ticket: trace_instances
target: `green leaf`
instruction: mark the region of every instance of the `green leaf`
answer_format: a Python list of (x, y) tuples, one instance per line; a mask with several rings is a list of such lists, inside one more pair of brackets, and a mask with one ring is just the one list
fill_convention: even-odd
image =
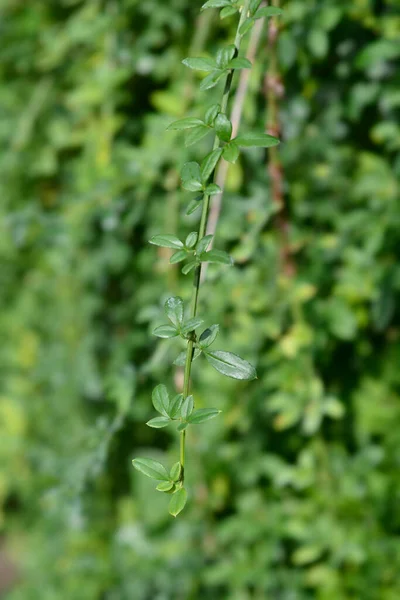
[(232, 140), (230, 143), (225, 145), (223, 149), (223, 158), (227, 161), (234, 164), (239, 156), (239, 148), (235, 141)]
[(180, 334), (178, 334), (178, 332), (175, 327), (174, 327), (170, 325), (161, 325), (153, 330), (153, 335), (154, 335), (161, 338), (170, 338), (175, 337)]
[(186, 211), (186, 215), (190, 215), (192, 214), (202, 206), (202, 203), (203, 197), (202, 195), (201, 200), (193, 199), (189, 204)]
[(156, 411), (160, 413), (166, 417), (168, 417), (168, 408), (170, 403), (169, 396), (166, 386), (163, 384), (159, 384), (153, 389), (152, 394), (152, 402), (154, 407)]
[(187, 117), (189, 118), (178, 119), (180, 120), (175, 121), (168, 126), (167, 130), (184, 130), (193, 128), (199, 126), (203, 126), (204, 122), (201, 120), (197, 118)]
[(250, 0), (249, 7), (249, 12), (252, 17), (256, 11), (261, 3), (261, 0)]
[(149, 241), (149, 243), (157, 246), (170, 248), (177, 249), (183, 248), (183, 243), (175, 236), (171, 234), (159, 234), (161, 235), (156, 235), (152, 237)]
[(192, 162), (184, 163), (181, 173), (182, 187), (190, 191), (201, 191), (202, 187), (200, 169), (200, 165), (196, 162)]
[(204, 191), (208, 196), (210, 196), (218, 194), (222, 192), (222, 190), (217, 184), (213, 183), (212, 183), (208, 185), (207, 186)]
[(205, 115), (205, 121), (208, 126), (213, 127), (214, 123), (215, 120), (217, 116), (221, 109), (221, 107), (219, 104), (215, 104), (211, 106), (210, 106)]
[(221, 412), (221, 410), (204, 408), (205, 409), (199, 409), (194, 411), (190, 416), (188, 420), (189, 424), (200, 424), (211, 419), (217, 417)]
[(236, 47), (233, 45), (229, 45), (218, 50), (216, 57), (216, 62), (218, 67), (222, 69), (226, 68), (230, 60), (234, 57), (236, 52), (237, 52)]
[(202, 4), (201, 10), (204, 10), (208, 8), (217, 8), (229, 6), (231, 5), (231, 0), (208, 0), (203, 6)]
[(205, 236), (198, 242), (196, 249), (196, 253), (199, 255), (201, 254), (207, 249), (213, 238), (213, 234), (209, 234)]
[(200, 90), (204, 91), (212, 88), (216, 86), (219, 80), (225, 72), (220, 70), (215, 70), (215, 71), (206, 76), (202, 81), (200, 85)]
[(166, 493), (171, 491), (174, 486), (174, 483), (171, 481), (167, 481), (169, 482), (162, 482), (156, 486), (156, 490), (161, 492), (165, 492)]
[(219, 326), (218, 324), (214, 324), (202, 332), (202, 333), (199, 339), (199, 346), (202, 348), (206, 348), (210, 346), (215, 340), (219, 332)]
[(175, 482), (178, 481), (179, 481), (181, 474), (182, 471), (181, 464), (180, 462), (176, 462), (172, 467), (169, 475), (171, 480)]
[(200, 318), (196, 317), (194, 317), (186, 321), (180, 331), (184, 334), (188, 333), (194, 330), (198, 327), (203, 324), (204, 320)]
[(185, 275), (187, 274), (199, 264), (197, 260), (191, 260), (193, 261), (189, 261), (182, 269), (181, 272)]
[(279, 144), (279, 139), (270, 135), (263, 133), (252, 132), (237, 136), (234, 140), (237, 145), (244, 147), (271, 147)]
[(179, 297), (171, 297), (167, 299), (164, 306), (167, 316), (174, 325), (178, 327), (182, 324), (183, 318), (183, 300)]
[(232, 257), (224, 251), (213, 249), (207, 252), (202, 252), (200, 255), (200, 260), (203, 262), (219, 263), (222, 264), (232, 265), (233, 263)]
[(224, 19), (235, 14), (238, 10), (238, 8), (236, 7), (225, 6), (220, 12), (220, 18), (223, 19)]
[(146, 423), (149, 427), (156, 428), (162, 428), (167, 426), (171, 421), (168, 417), (156, 417), (151, 419)]
[(257, 11), (254, 16), (255, 21), (256, 20), (260, 18), (266, 17), (270, 17), (279, 16), (283, 14), (283, 10), (277, 7), (269, 6), (267, 7), (263, 7), (258, 10)]
[(203, 187), (201, 183), (197, 181), (193, 180), (184, 180), (186, 181), (182, 181), (182, 187), (188, 191), (196, 192), (198, 191), (202, 191)]
[(204, 159), (201, 164), (200, 170), (202, 182), (206, 183), (213, 172), (222, 154), (222, 149), (218, 148), (209, 153)]
[(209, 72), (215, 69), (216, 65), (215, 61), (210, 58), (186, 58), (182, 61), (183, 64), (191, 69)]
[(198, 233), (196, 232), (192, 232), (187, 235), (185, 242), (185, 246), (190, 249), (191, 248), (193, 248), (196, 244), (198, 236)]
[(173, 254), (170, 259), (170, 264), (175, 264), (180, 262), (186, 259), (187, 257), (187, 251), (185, 250), (179, 250)]
[(205, 137), (211, 131), (210, 128), (204, 125), (202, 125), (191, 129), (185, 136), (185, 147), (189, 147), (196, 143)]
[(200, 166), (197, 162), (192, 161), (184, 164), (181, 173), (181, 177), (182, 181), (190, 180), (201, 181)]
[(239, 34), (242, 36), (246, 34), (252, 27), (254, 24), (254, 19), (252, 18), (247, 18), (242, 24), (240, 28), (239, 29)]
[(169, 476), (165, 468), (162, 464), (157, 461), (151, 459), (141, 458), (136, 459), (132, 459), (132, 463), (135, 469), (136, 469), (148, 477), (158, 480), (162, 480), (169, 481)]
[[(186, 361), (186, 351), (182, 351), (178, 356), (173, 363), (174, 365), (179, 366), (184, 366)], [(193, 353), (192, 362), (197, 359), (200, 355), (202, 351), (198, 348), (196, 348)]]
[(184, 400), (182, 404), (181, 411), (181, 415), (182, 419), (186, 421), (193, 411), (194, 405), (194, 400), (192, 395), (188, 395)]
[(186, 422), (182, 423), (180, 423), (177, 428), (177, 431), (180, 432), (186, 429), (188, 425), (188, 423)]
[(187, 494), (185, 488), (179, 488), (172, 496), (169, 505), (169, 513), (175, 517), (182, 511), (185, 506), (187, 499)]
[(230, 121), (225, 114), (219, 113), (215, 120), (215, 124), (214, 126), (217, 134), (220, 139), (226, 142), (229, 142), (231, 137), (232, 131), (232, 125)]
[(180, 410), (183, 400), (183, 394), (178, 394), (173, 398), (172, 398), (169, 404), (168, 409), (168, 413), (169, 417), (173, 419), (179, 414), (180, 414)]
[(228, 68), (233, 69), (245, 69), (250, 68), (252, 67), (252, 63), (246, 58), (242, 57), (238, 57), (233, 59), (227, 64)]
[(248, 362), (236, 355), (230, 352), (220, 351), (212, 351), (210, 352), (205, 352), (206, 359), (215, 369), (224, 375), (235, 379), (244, 380), (251, 380), (256, 378), (257, 376), (255, 368)]

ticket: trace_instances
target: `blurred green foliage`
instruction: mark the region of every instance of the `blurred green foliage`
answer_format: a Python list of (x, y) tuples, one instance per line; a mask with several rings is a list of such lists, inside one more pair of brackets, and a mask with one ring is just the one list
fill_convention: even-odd
[[(194, 49), (211, 53), (225, 39), (231, 39), (234, 23), (210, 11), (198, 17), (201, 1), (177, 0), (3, 0), (0, 9), (0, 259), (0, 396), (0, 521), (9, 551), (20, 569), (20, 579), (7, 595), (10, 600), (187, 600), (199, 598), (241, 600), (397, 600), (400, 596), (400, 324), (399, 207), (400, 145), (400, 13), (397, 0), (291, 0), (286, 2), (278, 56), (287, 92), (280, 104), (284, 138), (279, 150), (284, 167), (290, 246), (297, 273), (285, 277), (279, 261), (281, 240), (274, 219), (264, 150), (249, 151), (231, 168), (217, 238), (237, 260), (234, 269), (212, 266), (200, 300), (214, 322), (221, 322), (221, 343), (256, 363), (260, 379), (249, 384), (225, 380), (205, 366), (193, 368), (199, 407), (211, 404), (224, 411), (220, 418), (188, 436), (190, 506), (180, 520), (166, 515), (167, 497), (150, 491), (152, 484), (131, 469), (132, 456), (143, 454), (172, 463), (176, 461), (176, 433), (152, 431), (143, 424), (153, 415), (150, 391), (160, 380), (179, 388), (181, 376), (169, 367), (178, 350), (151, 337), (150, 331), (162, 321), (164, 299), (173, 292), (189, 298), (190, 284), (168, 264), (168, 254), (146, 244), (159, 231), (186, 235), (197, 215), (182, 219), (187, 199), (177, 186), (181, 163), (202, 156), (207, 147), (183, 149), (182, 137), (164, 130), (174, 118), (201, 114), (218, 92), (197, 93), (198, 74), (189, 75), (180, 61)], [(261, 83), (269, 63), (265, 36), (245, 104), (243, 128), (264, 127), (267, 109)]]

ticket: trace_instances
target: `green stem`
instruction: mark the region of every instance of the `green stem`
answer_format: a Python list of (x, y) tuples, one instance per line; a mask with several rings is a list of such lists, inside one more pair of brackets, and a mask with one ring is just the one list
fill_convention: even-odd
[[(184, 378), (183, 394), (185, 399), (189, 395), (190, 387), (191, 369), (194, 345), (194, 339), (192, 336), (187, 345)], [(193, 285), (190, 312), (190, 318), (196, 317), (197, 309), (199, 292), (201, 271), (201, 264), (195, 268), (194, 273)], [(200, 222), (198, 234), (198, 241), (205, 236), (210, 203), (210, 196), (205, 194), (203, 200), (202, 212)], [(250, 0), (245, 0), (242, 10), (236, 33), (234, 44), (236, 49), (235, 55), (237, 57), (240, 47), (242, 36), (239, 32), (241, 26), (247, 17)], [(233, 80), (234, 71), (232, 68), (227, 75), (223, 95), (221, 102), (221, 112), (226, 113)], [(180, 433), (180, 461), (182, 470), (181, 475), (181, 481), (184, 481), (186, 429)], [(215, 137), (213, 147), (214, 150), (220, 147), (220, 141), (217, 135)]]
[[(195, 56), (202, 52), (211, 28), (213, 15), (213, 11), (208, 10), (201, 13), (196, 20), (195, 27), (195, 33), (190, 47), (189, 54)], [(179, 214), (179, 197), (177, 188), (179, 183), (179, 171), (177, 170), (174, 178), (171, 184), (171, 189), (166, 206), (166, 230), (176, 234)], [(193, 101), (195, 86), (194, 72), (190, 69), (183, 91), (183, 114), (189, 108)], [(167, 276), (170, 289), (176, 289), (177, 281), (177, 264), (170, 265)], [(181, 158), (185, 156), (185, 149), (181, 150)], [(182, 158), (179, 163), (184, 161)]]

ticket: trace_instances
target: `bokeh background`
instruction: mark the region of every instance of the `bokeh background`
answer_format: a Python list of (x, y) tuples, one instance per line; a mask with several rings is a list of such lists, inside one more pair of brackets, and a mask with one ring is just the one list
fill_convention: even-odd
[[(243, 132), (280, 124), (282, 143), (273, 157), (262, 149), (247, 150), (229, 169), (216, 243), (234, 256), (235, 267), (210, 266), (199, 307), (209, 323), (220, 322), (219, 347), (235, 351), (257, 365), (259, 380), (247, 383), (225, 379), (200, 360), (193, 367), (194, 388), (198, 405), (222, 408), (221, 417), (189, 431), (187, 476), (191, 502), (176, 521), (167, 512), (168, 497), (154, 491), (153, 483), (132, 469), (131, 458), (144, 454), (171, 464), (177, 459), (178, 441), (175, 431), (150, 429), (143, 424), (154, 415), (150, 390), (160, 382), (179, 389), (181, 374), (170, 366), (181, 346), (155, 339), (150, 331), (163, 320), (163, 301), (175, 293), (188, 300), (192, 281), (168, 263), (170, 253), (148, 245), (148, 237), (163, 231), (183, 236), (196, 227), (198, 215), (184, 216), (189, 195), (179, 189), (179, 171), (184, 161), (200, 159), (209, 149), (209, 139), (186, 149), (182, 135), (164, 131), (171, 121), (187, 115), (198, 116), (221, 95), (219, 88), (199, 93), (200, 74), (189, 72), (180, 62), (187, 55), (213, 55), (221, 43), (231, 43), (237, 19), (219, 20), (217, 11), (200, 12), (201, 0), (2, 0), (0, 8), (0, 257), (0, 508), (0, 590), (8, 600), (398, 600), (400, 596), (400, 252), (399, 176), (400, 172), (400, 12), (397, 0), (287, 0), (276, 46), (268, 43), (268, 25), (264, 26), (240, 121)], [(284, 192), (280, 204), (271, 177), (271, 159), (280, 174)], [(265, 79), (268, 74), (281, 83), (272, 95)]]

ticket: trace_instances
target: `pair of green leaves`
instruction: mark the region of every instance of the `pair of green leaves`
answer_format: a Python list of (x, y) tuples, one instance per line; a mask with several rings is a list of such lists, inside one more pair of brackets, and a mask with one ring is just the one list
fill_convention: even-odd
[(258, 8), (261, 2), (257, 0), (251, 3), (249, 12), (250, 16), (243, 22), (239, 30), (240, 35), (244, 35), (251, 29), (255, 22), (257, 20), (261, 18), (269, 18), (282, 15), (283, 10), (277, 7), (270, 6)]
[(153, 331), (153, 334), (162, 338), (170, 338), (178, 336), (185, 338), (193, 331), (203, 323), (203, 319), (196, 317), (184, 320), (184, 311), (183, 302), (180, 297), (169, 297), (164, 306), (165, 312), (170, 322), (169, 324), (165, 324), (158, 327)]
[(219, 112), (219, 105), (213, 105), (206, 113), (205, 122), (195, 118), (186, 118), (173, 122), (168, 129), (189, 131), (186, 141), (186, 145), (191, 145), (202, 139), (210, 131), (214, 129), (219, 139), (226, 144), (222, 147), (214, 150), (207, 155), (200, 166), (194, 162), (185, 163), (181, 176), (184, 189), (195, 192), (202, 192), (211, 195), (222, 192), (216, 184), (207, 184), (221, 156), (229, 162), (235, 163), (239, 155), (239, 147), (262, 147), (267, 148), (279, 144), (279, 139), (268, 134), (256, 132), (250, 132), (242, 134), (231, 140), (232, 130), (232, 124), (224, 113)]
[(197, 232), (190, 232), (187, 236), (184, 243), (180, 240), (175, 235), (169, 234), (162, 234), (154, 236), (149, 240), (149, 243), (162, 247), (167, 247), (173, 249), (184, 250), (191, 251), (195, 247), (197, 240), (198, 236)]
[[(202, 352), (206, 351), (214, 342), (219, 332), (219, 325), (215, 324), (205, 329), (196, 341), (196, 346), (194, 350), (192, 358), (192, 362), (200, 356)], [(186, 351), (182, 351), (175, 360), (174, 363), (177, 366), (184, 366), (186, 361)]]
[[(279, 8), (270, 6), (259, 8), (262, 0), (251, 0), (249, 7), (249, 16), (243, 23), (239, 31), (240, 35), (244, 35), (252, 26), (257, 19), (265, 17), (267, 18), (281, 15), (283, 11)], [(204, 10), (208, 8), (221, 8), (220, 14), (220, 18), (223, 19), (232, 15), (239, 11), (240, 4), (237, 0), (209, 0), (202, 6), (201, 10)]]
[(214, 195), (220, 193), (221, 189), (214, 183), (209, 184), (208, 182), (222, 154), (222, 148), (217, 148), (206, 155), (200, 166), (197, 162), (192, 161), (184, 164), (181, 174), (182, 187), (188, 191), (197, 192), (201, 192), (208, 195)]
[[(232, 257), (224, 251), (213, 249), (207, 252), (207, 248), (210, 243), (213, 236), (209, 235), (205, 236), (196, 244), (198, 236), (196, 232), (191, 232), (187, 237), (184, 245), (176, 236), (169, 234), (162, 234), (154, 236), (150, 239), (150, 243), (157, 246), (175, 249), (180, 248), (170, 257), (170, 263), (173, 264), (181, 262), (188, 258), (192, 259), (182, 268), (182, 273), (187, 274), (202, 262), (208, 262), (229, 265), (233, 264)], [(174, 335), (160, 337), (173, 337), (182, 333), (177, 329)]]
[(222, 155), (225, 160), (231, 163), (235, 163), (238, 157), (240, 152), (239, 148), (242, 147), (248, 148), (253, 147), (260, 147), (267, 148), (275, 146), (280, 143), (278, 138), (275, 137), (268, 134), (255, 132), (247, 132), (249, 133), (242, 134), (231, 140), (224, 146)]
[(184, 65), (192, 69), (209, 73), (202, 81), (200, 85), (200, 90), (206, 90), (215, 86), (224, 74), (233, 69), (240, 69), (251, 68), (251, 63), (247, 58), (235, 56), (238, 51), (234, 45), (230, 45), (219, 50), (215, 58), (204, 58), (200, 57), (190, 58), (186, 58), (182, 61)]
[(204, 138), (204, 137), (214, 129), (220, 139), (226, 142), (230, 140), (232, 131), (232, 124), (224, 113), (220, 113), (220, 104), (214, 104), (207, 110), (204, 121), (193, 117), (189, 117), (177, 120), (170, 124), (167, 130), (186, 131), (185, 144), (186, 147), (190, 146)]
[(188, 425), (193, 424), (201, 424), (214, 418), (222, 412), (220, 410), (213, 408), (206, 408), (194, 410), (194, 405), (193, 396), (188, 396), (182, 406), (182, 413), (181, 422), (178, 427), (178, 431), (183, 431)]
[(183, 509), (187, 500), (187, 493), (185, 489), (180, 483), (182, 470), (179, 462), (174, 464), (169, 473), (161, 463), (155, 460), (146, 458), (139, 458), (132, 461), (134, 468), (149, 478), (160, 481), (156, 488), (160, 492), (168, 493), (172, 495), (169, 505), (169, 511), (172, 516), (176, 517)]
[(173, 234), (160, 234), (152, 237), (149, 241), (149, 243), (161, 247), (165, 247), (177, 250), (170, 258), (170, 263), (173, 264), (178, 263), (186, 259), (193, 252), (197, 242), (198, 236), (197, 232), (190, 232), (187, 236), (184, 243)]
[(147, 425), (154, 428), (161, 428), (165, 427), (175, 420), (180, 420), (180, 424), (177, 431), (181, 431), (191, 424), (200, 424), (217, 416), (222, 411), (212, 408), (207, 408), (194, 410), (194, 403), (193, 396), (189, 396), (184, 399), (182, 394), (175, 395), (174, 397), (170, 397), (167, 389), (165, 385), (161, 384), (154, 388), (152, 395), (153, 406), (162, 416), (156, 417), (147, 422)]
[(220, 18), (223, 19), (230, 16), (234, 14), (239, 11), (239, 6), (237, 0), (209, 0), (202, 6), (201, 10), (204, 10), (208, 8), (221, 8), (220, 14)]
[(171, 398), (168, 393), (167, 389), (164, 385), (160, 384), (153, 390), (152, 397), (152, 402), (154, 407), (162, 416), (151, 419), (147, 424), (149, 426), (155, 428), (162, 428), (167, 426), (172, 421), (181, 417), (181, 410), (183, 402), (183, 394), (178, 394)]

